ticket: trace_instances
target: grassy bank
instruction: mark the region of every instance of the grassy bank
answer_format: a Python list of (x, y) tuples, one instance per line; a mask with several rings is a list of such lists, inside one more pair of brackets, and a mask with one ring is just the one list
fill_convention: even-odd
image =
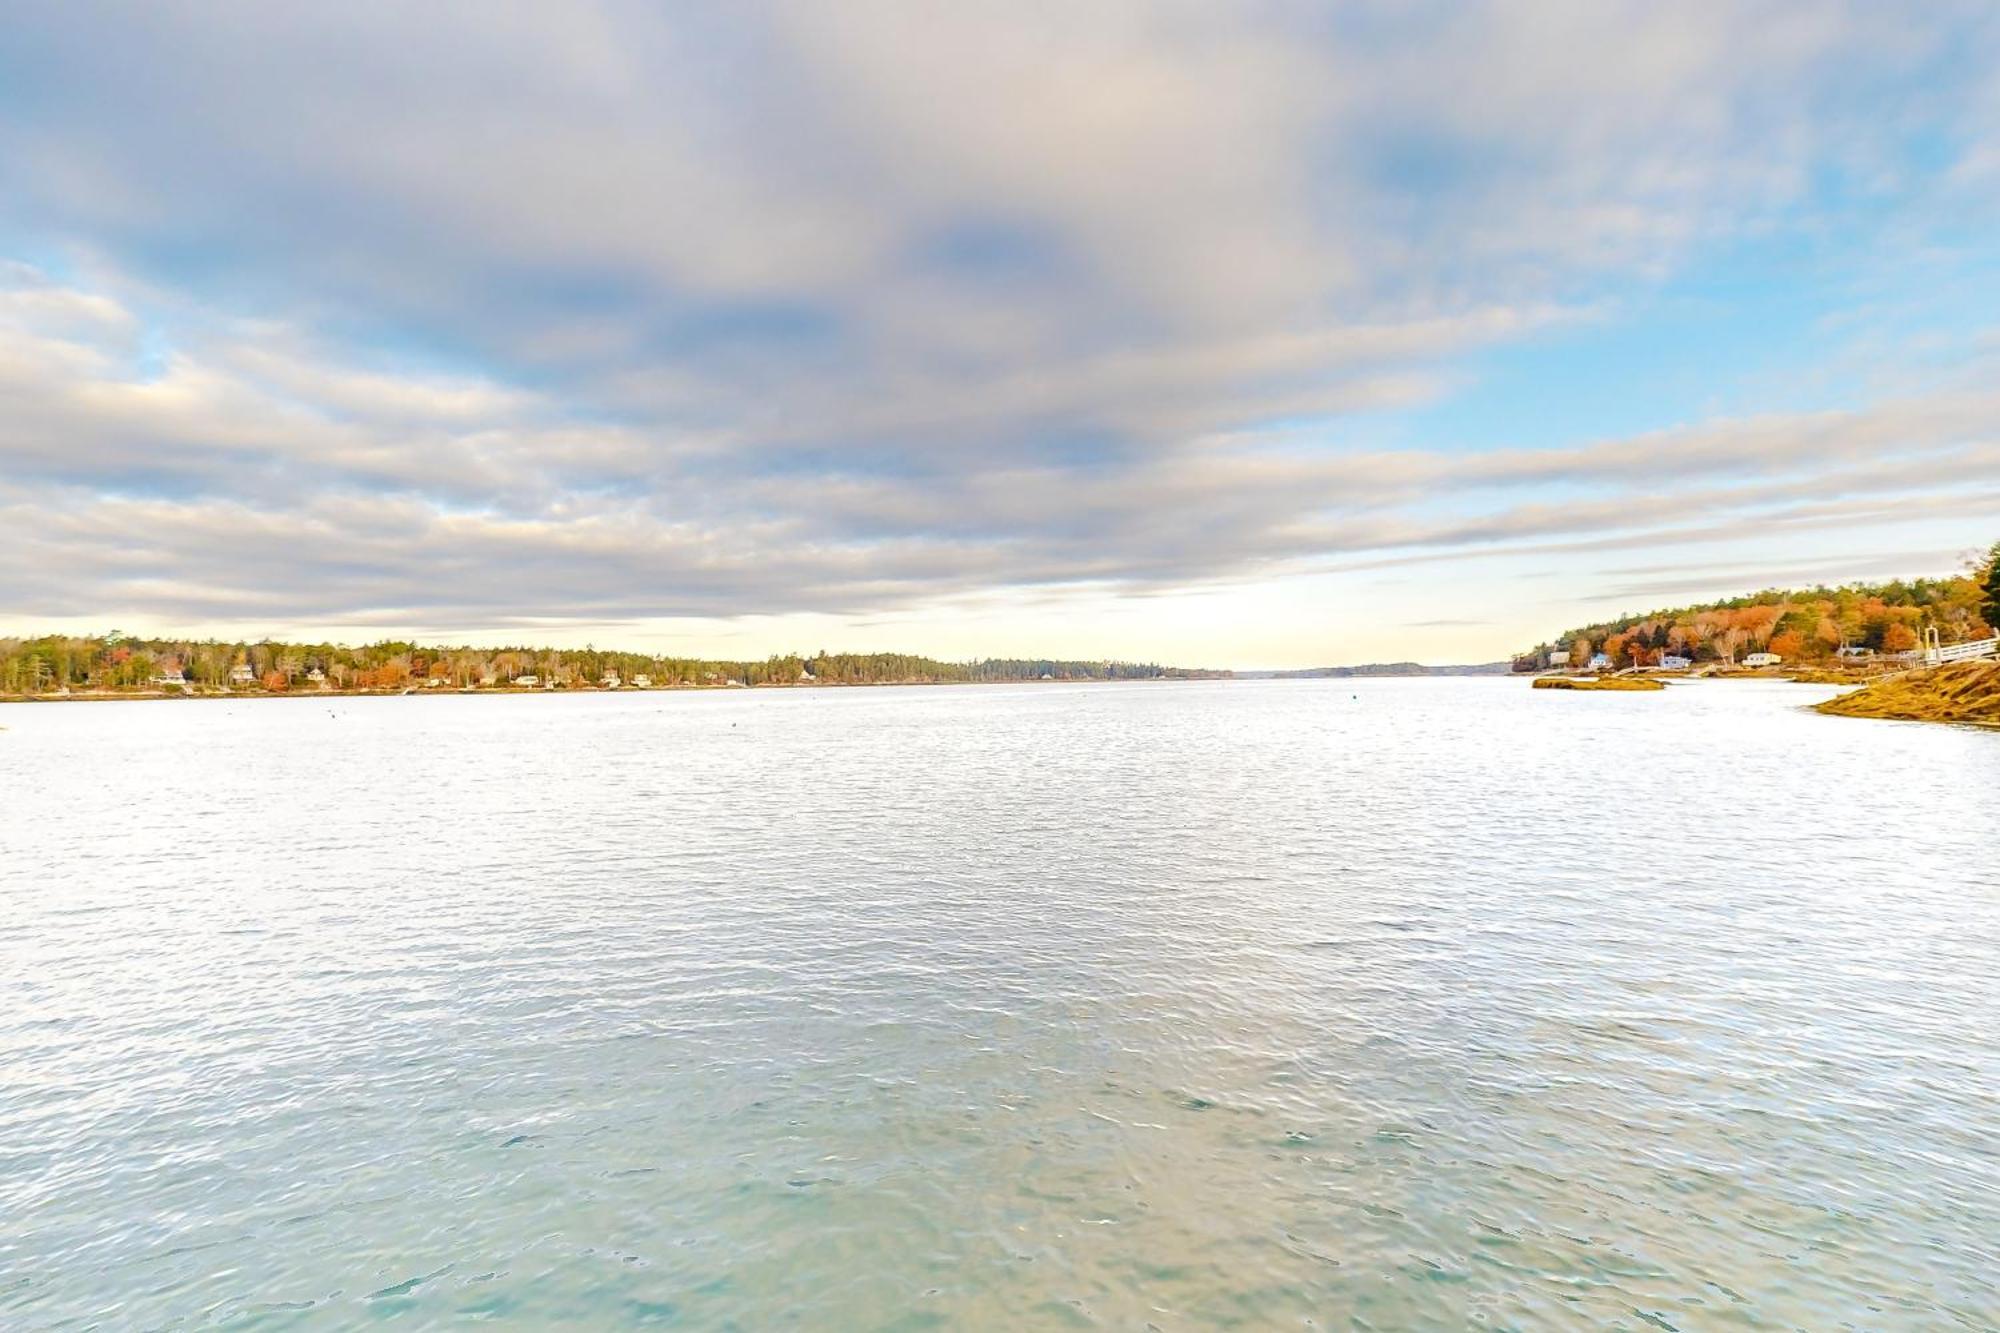
[(2000, 662), (1966, 662), (1906, 673), (1876, 682), (1817, 706), (1820, 712), (1841, 716), (1973, 724), (2000, 728)]

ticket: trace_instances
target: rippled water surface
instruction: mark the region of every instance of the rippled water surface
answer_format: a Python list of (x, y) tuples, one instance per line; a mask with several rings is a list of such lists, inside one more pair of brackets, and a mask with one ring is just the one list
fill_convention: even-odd
[(1992, 1327), (2000, 1323), (2000, 735), (1804, 714), (1825, 691), (1780, 684), (1692, 684), (1658, 695), (1537, 695), (1513, 680), (1207, 683), (645, 695), (68, 704), (0, 711), (0, 1327), (341, 1327), (378, 1319), (745, 1328), (1108, 1327)]

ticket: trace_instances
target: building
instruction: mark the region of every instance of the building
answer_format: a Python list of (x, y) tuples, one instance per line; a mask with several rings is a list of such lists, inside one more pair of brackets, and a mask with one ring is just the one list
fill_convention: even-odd
[(1782, 664), (1783, 659), (1781, 655), (1768, 652), (1758, 652), (1749, 654), (1742, 659), (1742, 665), (1751, 668), (1773, 667)]
[(1588, 663), (1589, 668), (1593, 670), (1607, 670), (1613, 666), (1611, 657), (1601, 651), (1592, 655)]
[(539, 676), (531, 674), (526, 674), (515, 677), (512, 683), (516, 688), (536, 688), (540, 683)]
[(635, 688), (642, 689), (652, 688), (652, 678), (646, 674), (635, 674), (631, 681), (631, 685)]
[(327, 678), (323, 670), (317, 666), (307, 671), (305, 679), (315, 685), (325, 685)]
[(1661, 657), (1658, 664), (1660, 670), (1684, 670), (1689, 668), (1692, 664), (1691, 660), (1685, 656), (1666, 654)]
[(232, 685), (254, 684), (257, 678), (253, 669), (248, 663), (239, 663), (231, 667), (229, 674), (229, 680)]
[(1837, 651), (1837, 656), (1844, 659), (1860, 659), (1871, 658), (1876, 655), (1874, 650), (1862, 645), (1843, 645)]
[(621, 688), (623, 683), (620, 677), (614, 672), (606, 672), (599, 682), (602, 688), (614, 690)]
[(1551, 669), (1563, 669), (1571, 665), (1572, 657), (1568, 650), (1556, 649), (1549, 652), (1546, 662), (1547, 667)]

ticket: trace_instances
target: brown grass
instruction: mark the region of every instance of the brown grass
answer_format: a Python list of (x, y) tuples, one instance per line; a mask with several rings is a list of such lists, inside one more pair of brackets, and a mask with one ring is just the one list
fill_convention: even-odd
[(2000, 662), (1966, 662), (1902, 674), (1875, 683), (1817, 706), (1820, 712), (1842, 716), (1974, 724), (2000, 727)]
[(1591, 678), (1543, 676), (1534, 679), (1533, 688), (1596, 691), (1653, 691), (1666, 689), (1661, 681), (1643, 677), (1603, 677)]
[(1865, 667), (1805, 667), (1782, 673), (1795, 683), (1807, 684), (1858, 685), (1895, 673), (1897, 669), (1892, 666), (1869, 666)]

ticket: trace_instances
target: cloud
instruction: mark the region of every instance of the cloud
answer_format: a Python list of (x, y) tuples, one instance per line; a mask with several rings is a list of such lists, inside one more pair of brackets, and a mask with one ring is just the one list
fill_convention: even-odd
[(1697, 422), (1561, 448), (1426, 439), (1385, 449), (1368, 424), (1450, 397), (1487, 354), (1615, 318), (1606, 284), (1673, 273), (1722, 239), (1808, 227), (1830, 178), (1890, 209), (1926, 171), (1969, 217), (1989, 208), (1998, 23), (1981, 7), (1552, 5), (1471, 7), (1158, 4), (855, 4), (259, 7), (219, 20), (205, 6), (71, 4), (18, 23), (0, 55), (0, 252), (33, 257), (0, 264), (0, 612), (24, 617), (131, 608), (195, 619), (265, 616), (465, 625), (900, 609), (1001, 589), (1085, 587), (1137, 593), (1486, 549), (1563, 551), (1751, 522), (1810, 523), (1812, 506), (1887, 494), (1939, 505), (1974, 503), (2000, 405), (1989, 389), (1946, 385), (1841, 407)]

